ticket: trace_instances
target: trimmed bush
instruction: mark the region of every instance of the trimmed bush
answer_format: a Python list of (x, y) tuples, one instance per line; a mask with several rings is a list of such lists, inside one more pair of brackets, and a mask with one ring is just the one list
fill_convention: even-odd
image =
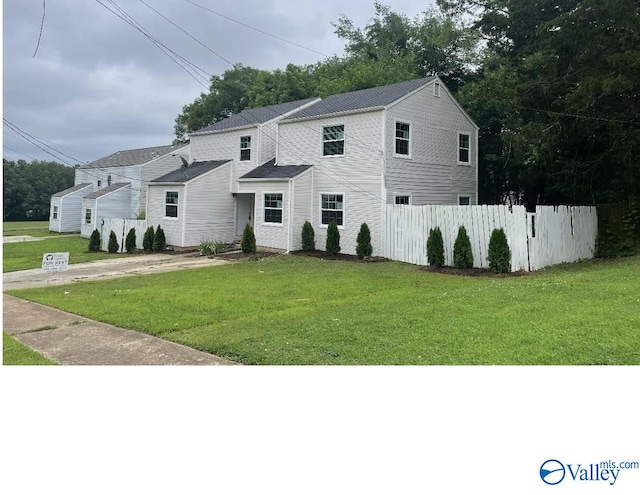
[(114, 231), (111, 231), (110, 233), (108, 245), (108, 252), (111, 253), (116, 253), (118, 252), (120, 247), (117, 241), (117, 239), (116, 235)]
[(454, 244), (454, 253), (453, 251), (454, 266), (460, 268), (473, 268), (473, 255), (470, 240), (464, 226), (460, 226), (457, 237)]
[(444, 244), (442, 234), (438, 226), (430, 230), (426, 246), (428, 263), (433, 266), (440, 267), (444, 265), (445, 258), (444, 257)]
[(155, 232), (153, 243), (153, 251), (157, 251), (162, 252), (166, 250), (166, 238), (163, 230), (159, 224)]
[(332, 221), (329, 225), (327, 231), (326, 247), (326, 251), (328, 255), (336, 255), (341, 251), (340, 242), (340, 236), (336, 221)]
[(92, 233), (89, 240), (89, 245), (88, 250), (91, 252), (100, 251), (101, 247), (101, 242), (100, 233), (96, 228)]
[(136, 248), (136, 243), (137, 241), (135, 228), (131, 228), (126, 237), (125, 242), (125, 247), (127, 252), (129, 253), (133, 252)]
[(153, 226), (149, 226), (146, 230), (144, 235), (143, 238), (143, 248), (145, 251), (149, 251), (153, 250), (154, 239), (155, 237), (155, 232)]
[(495, 273), (506, 273), (510, 272), (511, 264), (511, 255), (506, 236), (503, 229), (494, 229), (491, 235), (488, 250), (488, 258), (490, 270)]
[(138, 219), (136, 220), (145, 220), (146, 218), (146, 212), (143, 210), (139, 212), (136, 218)]
[(244, 229), (242, 238), (241, 247), (243, 253), (256, 253), (256, 241), (254, 231), (250, 224), (246, 224)]
[(309, 221), (305, 221), (302, 228), (302, 250), (306, 252), (315, 251), (315, 236), (313, 227)]
[(358, 258), (363, 259), (364, 257), (368, 257), (372, 255), (372, 250), (370, 230), (367, 224), (364, 222), (361, 226), (359, 233), (357, 237), (357, 242), (356, 251)]

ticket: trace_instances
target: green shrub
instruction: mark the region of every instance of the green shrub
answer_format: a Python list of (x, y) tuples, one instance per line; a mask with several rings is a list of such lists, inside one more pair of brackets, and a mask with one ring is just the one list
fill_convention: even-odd
[(155, 236), (155, 232), (153, 226), (149, 226), (146, 230), (144, 235), (143, 238), (143, 248), (145, 251), (149, 251), (153, 250), (153, 245)]
[(256, 241), (253, 228), (250, 224), (246, 224), (244, 229), (242, 238), (241, 247), (243, 253), (256, 253)]
[(92, 233), (90, 237), (88, 250), (91, 252), (100, 251), (101, 249), (101, 243), (100, 232), (96, 228)]
[(223, 252), (228, 248), (228, 244), (221, 241), (201, 241), (198, 247), (198, 251), (200, 255), (205, 256), (219, 254)]
[(442, 234), (440, 228), (436, 227), (431, 229), (428, 238), (426, 246), (428, 263), (433, 266), (440, 267), (444, 265), (445, 258), (444, 257), (444, 244)]
[(488, 250), (488, 258), (490, 270), (495, 273), (506, 273), (510, 272), (511, 264), (511, 255), (506, 236), (503, 229), (494, 229), (491, 235)]
[(143, 210), (139, 212), (136, 219), (139, 220), (145, 220), (146, 218), (146, 212)]
[(453, 251), (454, 266), (460, 268), (473, 268), (473, 257), (471, 243), (464, 226), (460, 226), (457, 237), (454, 244), (454, 253)]
[(118, 252), (120, 247), (117, 241), (117, 239), (116, 235), (114, 231), (111, 231), (110, 234), (108, 244), (108, 252), (111, 253), (116, 253)]
[(332, 221), (329, 225), (327, 231), (326, 247), (326, 251), (328, 255), (336, 255), (341, 251), (340, 242), (340, 234), (336, 222)]
[(131, 228), (126, 237), (125, 242), (126, 251), (129, 253), (133, 252), (136, 248), (136, 240), (137, 242), (135, 228)]
[(159, 224), (155, 232), (153, 243), (153, 251), (165, 252), (166, 248), (166, 238), (163, 230)]
[(364, 257), (368, 257), (372, 255), (372, 250), (370, 230), (367, 224), (364, 222), (361, 226), (359, 233), (357, 237), (357, 242), (356, 251), (358, 258), (363, 259)]
[(313, 227), (309, 221), (305, 221), (302, 228), (302, 250), (306, 252), (315, 251), (315, 236)]

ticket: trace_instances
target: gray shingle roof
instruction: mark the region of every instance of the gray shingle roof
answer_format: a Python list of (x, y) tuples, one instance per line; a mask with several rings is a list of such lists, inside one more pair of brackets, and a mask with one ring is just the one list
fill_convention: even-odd
[(218, 160), (195, 162), (191, 163), (188, 167), (180, 167), (180, 168), (151, 181), (153, 183), (185, 183), (203, 174), (221, 166), (231, 161), (232, 160), (227, 159), (225, 160)]
[(252, 126), (266, 122), (296, 109), (318, 98), (309, 98), (307, 99), (259, 108), (245, 110), (237, 114), (203, 128), (190, 134), (195, 135), (204, 133), (229, 130), (234, 128), (238, 128)]
[(301, 165), (277, 166), (275, 158), (254, 169), (241, 177), (240, 180), (245, 179), (287, 179), (295, 177), (311, 167), (311, 165)]
[(169, 145), (129, 150), (125, 150), (119, 151), (90, 163), (79, 167), (81, 169), (93, 168), (114, 167), (137, 165), (145, 163), (170, 152), (185, 146), (183, 143), (176, 145)]
[(79, 191), (91, 185), (90, 183), (81, 183), (83, 184), (79, 184), (72, 187), (56, 193), (51, 196), (53, 197), (62, 197), (66, 195), (74, 192)]
[(85, 196), (84, 195), (84, 199), (95, 199), (99, 198), (124, 187), (130, 186), (130, 183), (114, 183), (106, 187), (93, 192)]
[(301, 110), (284, 119), (283, 122), (347, 112), (384, 107), (435, 79), (436, 75), (430, 77), (403, 82), (386, 86), (377, 87), (333, 95), (326, 98), (315, 104)]

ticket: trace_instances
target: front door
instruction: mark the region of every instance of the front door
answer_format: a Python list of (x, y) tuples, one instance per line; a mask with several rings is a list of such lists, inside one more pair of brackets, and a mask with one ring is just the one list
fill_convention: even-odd
[(253, 227), (253, 218), (255, 201), (254, 200), (255, 194), (243, 194), (239, 193), (236, 197), (236, 237), (240, 238), (246, 225), (249, 224)]

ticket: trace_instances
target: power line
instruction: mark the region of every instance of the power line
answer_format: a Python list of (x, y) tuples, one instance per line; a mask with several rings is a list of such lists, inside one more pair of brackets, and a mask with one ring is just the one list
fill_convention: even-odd
[(538, 109), (530, 107), (514, 107), (516, 108), (555, 115), (558, 115), (576, 118), (579, 119), (591, 120), (614, 123), (630, 125), (638, 125), (638, 121), (626, 121), (601, 117), (595, 117), (577, 114), (573, 114), (564, 112), (560, 112), (548, 110)]
[(40, 29), (36, 47), (33, 55), (32, 58), (35, 58), (36, 55), (41, 41), (46, 12), (46, 0), (43, 0), (43, 12)]
[[(38, 144), (34, 139), (30, 138), (28, 134), (25, 133), (18, 128), (14, 126), (8, 121), (3, 117), (3, 121), (8, 128), (13, 132), (27, 141), (37, 148), (58, 160), (67, 165), (72, 166), (69, 162), (57, 155), (49, 151)], [(52, 150), (56, 151), (54, 148), (50, 147)]]
[[(57, 153), (68, 158), (77, 162), (81, 162), (82, 161), (57, 149), (49, 145), (42, 140), (23, 130), (3, 117), (3, 122), (14, 132), (19, 135), (33, 144), (33, 140), (39, 143)], [(47, 151), (43, 149), (43, 151)]]
[(24, 153), (14, 149), (10, 147), (5, 144), (3, 144), (3, 148), (5, 148), (18, 154), (24, 156), (28, 158), (30, 158), (34, 161), (38, 161), (38, 159), (30, 155), (28, 155)]

